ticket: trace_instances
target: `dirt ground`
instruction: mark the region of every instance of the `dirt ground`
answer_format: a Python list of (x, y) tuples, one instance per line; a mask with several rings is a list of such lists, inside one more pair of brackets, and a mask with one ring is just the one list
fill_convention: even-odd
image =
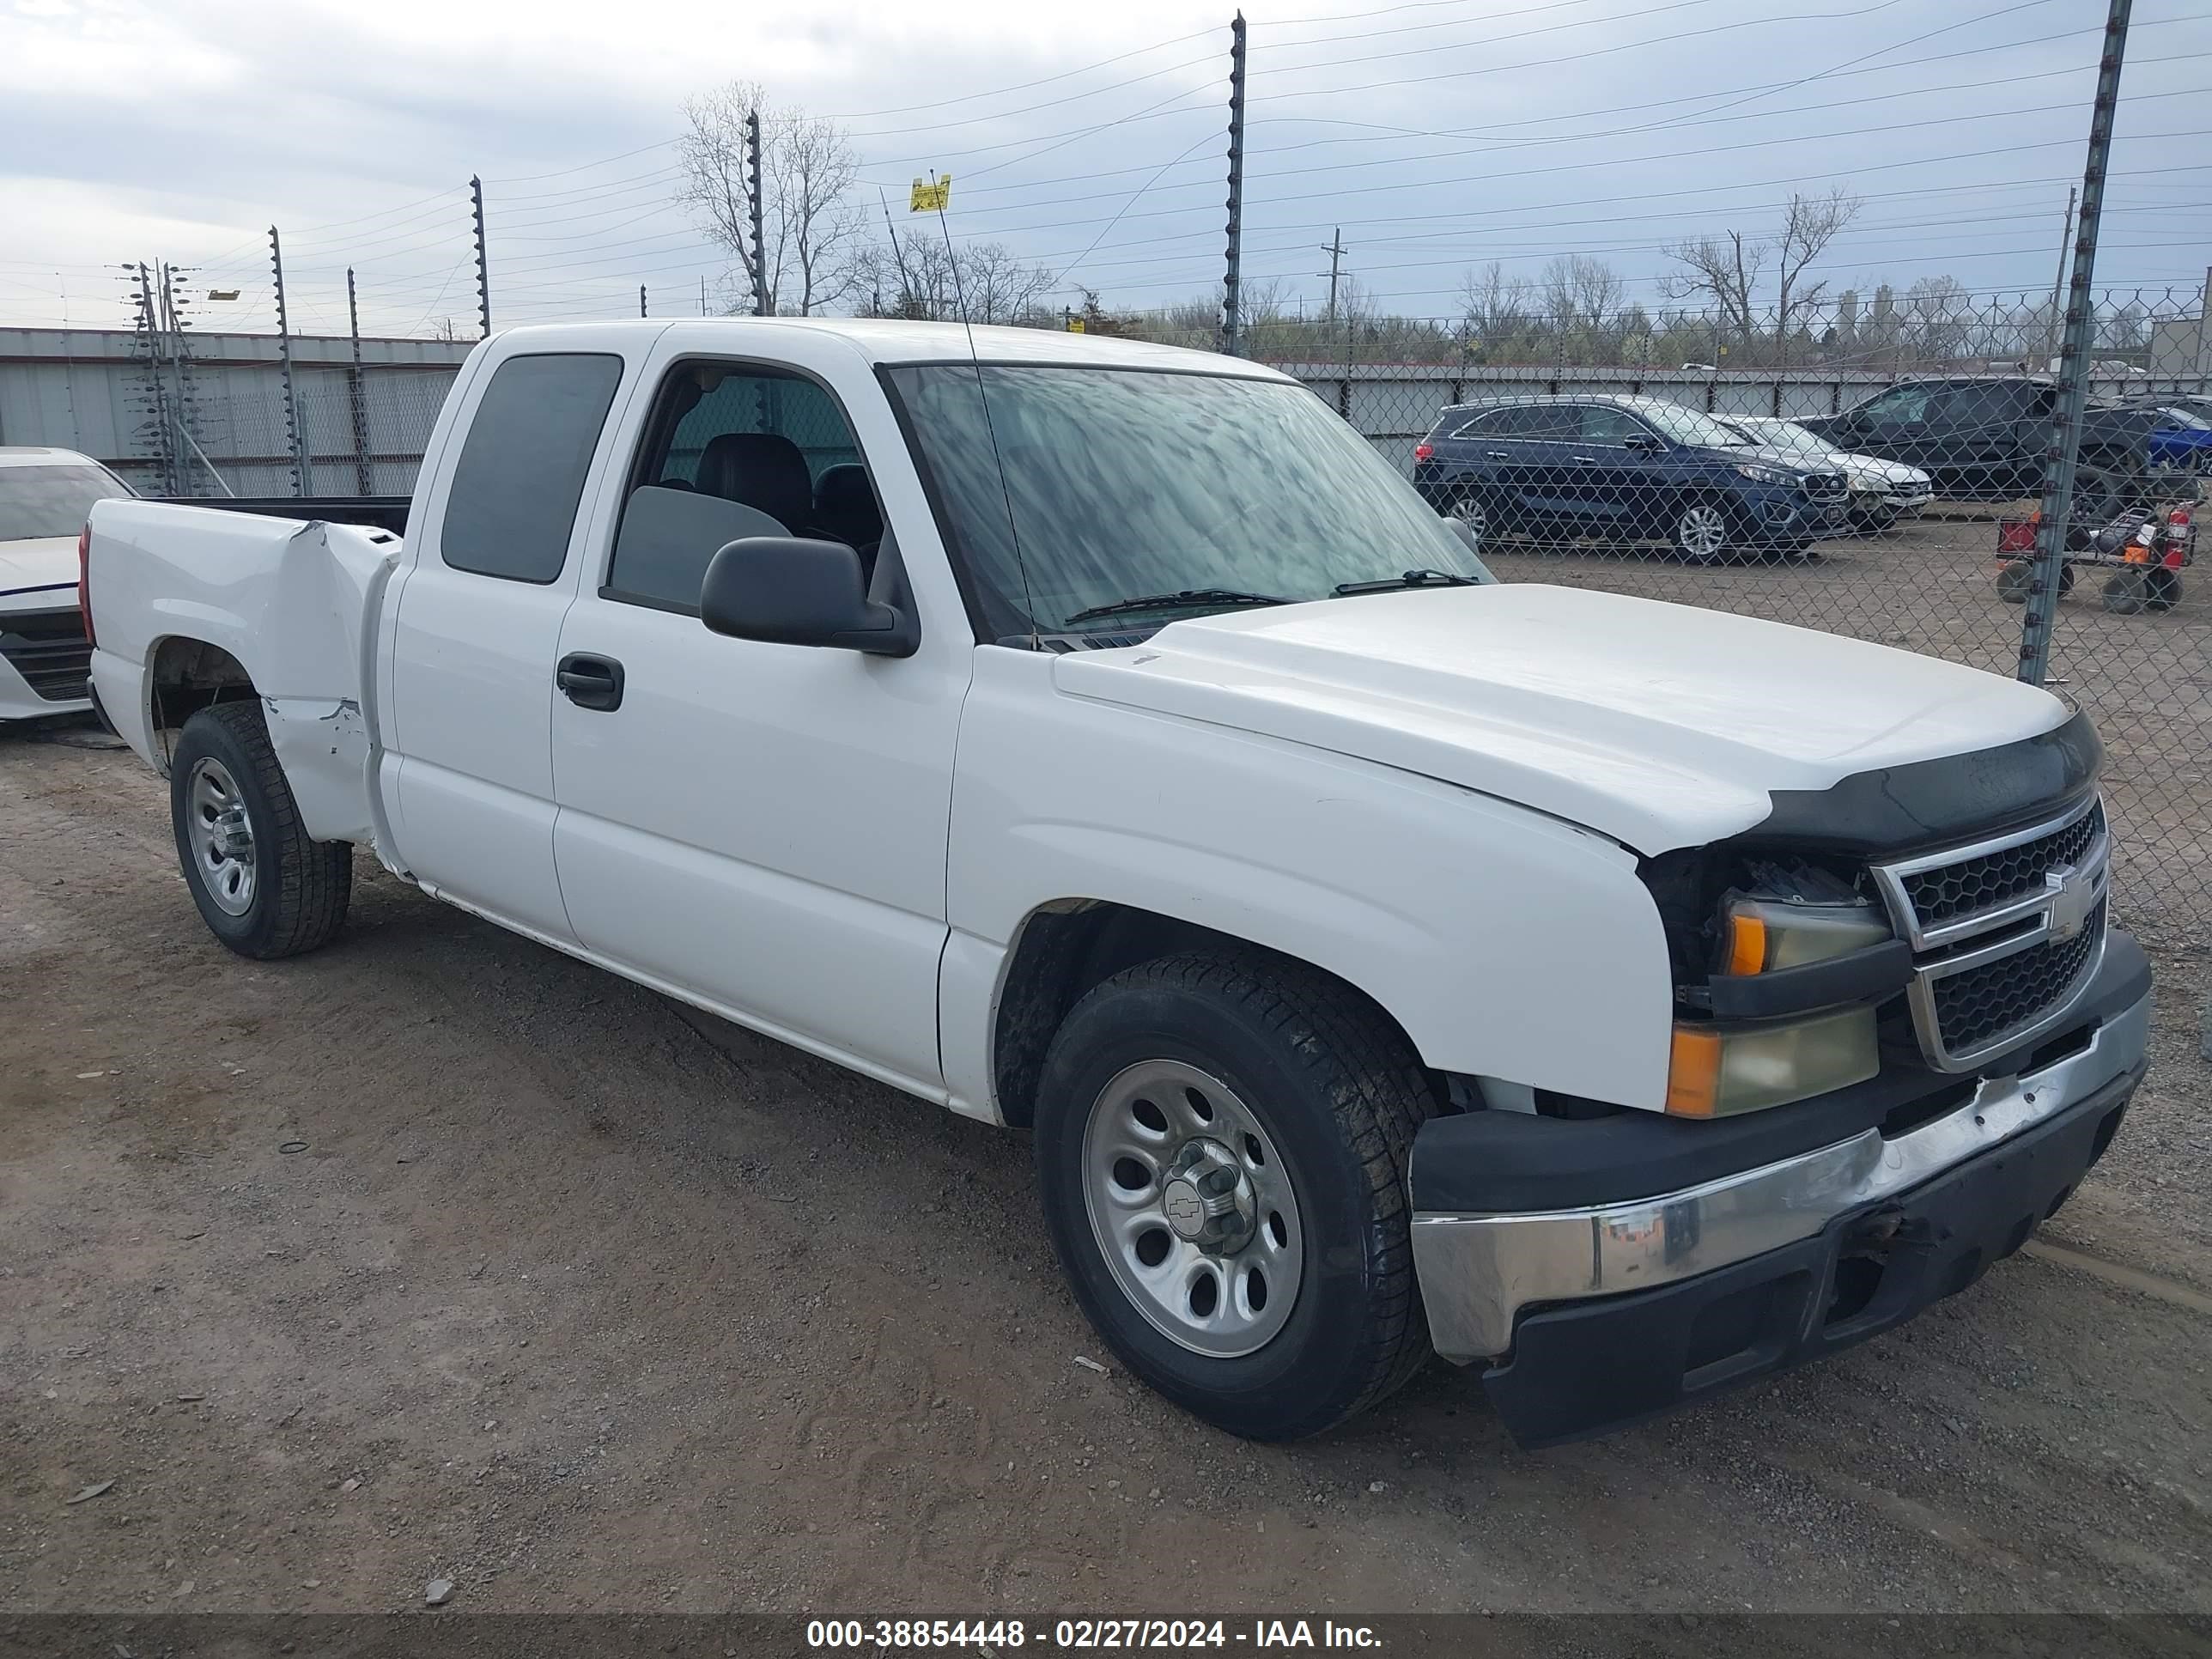
[(2201, 926), (2154, 934), (2164, 995), (2153, 1075), (2106, 1163), (2027, 1251), (1906, 1327), (1814, 1369), (1601, 1442), (1532, 1455), (1512, 1449), (1471, 1375), (1437, 1365), (1381, 1410), (1316, 1443), (1255, 1449), (1197, 1425), (1121, 1375), (1077, 1364), (1101, 1350), (1060, 1284), (1031, 1194), (1026, 1138), (969, 1123), (690, 1011), (429, 901), (362, 862), (350, 926), (326, 951), (278, 965), (242, 962), (213, 943), (175, 874), (161, 783), (93, 732), (0, 736), (0, 1612), (368, 1611), (420, 1606), (426, 1580), (453, 1579), (455, 1610), (895, 1612), (1548, 1610), (2212, 1611), (2212, 1066), (2197, 1056), (2195, 1012), (2209, 987)]

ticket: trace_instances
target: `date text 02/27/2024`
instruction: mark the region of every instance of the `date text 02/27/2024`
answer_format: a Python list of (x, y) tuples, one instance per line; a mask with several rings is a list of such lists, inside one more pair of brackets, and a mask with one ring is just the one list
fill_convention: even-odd
[(1255, 1649), (1378, 1649), (1382, 1638), (1369, 1626), (1303, 1619), (1259, 1619), (1241, 1628), (1221, 1620), (1074, 1618), (1031, 1623), (1022, 1620), (873, 1619), (810, 1620), (805, 1632), (807, 1646), (815, 1649), (909, 1650), (963, 1648), (989, 1655), (1035, 1646), (1060, 1650), (1165, 1650), (1241, 1646)]

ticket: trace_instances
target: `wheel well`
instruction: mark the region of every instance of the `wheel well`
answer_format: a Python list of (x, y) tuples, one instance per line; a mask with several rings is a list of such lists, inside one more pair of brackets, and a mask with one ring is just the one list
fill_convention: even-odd
[(171, 636), (161, 641), (154, 657), (150, 690), (151, 725), (167, 757), (169, 733), (181, 727), (192, 714), (219, 702), (251, 698), (258, 694), (246, 670), (230, 653), (207, 642), (181, 636)]
[[(1161, 957), (1194, 950), (1268, 955), (1285, 961), (1297, 960), (1227, 933), (1150, 910), (1102, 901), (1071, 898), (1042, 906), (1028, 916), (1018, 933), (998, 1000), (994, 1031), (994, 1080), (1000, 1112), (1010, 1126), (1026, 1127), (1033, 1121), (1036, 1092), (1050, 1042), (1070, 1010), (1094, 987), (1126, 969)], [(1389, 1013), (1350, 982), (1328, 975), (1344, 991), (1395, 1024)], [(1431, 1073), (1442, 1101), (1447, 1087), (1439, 1074)]]

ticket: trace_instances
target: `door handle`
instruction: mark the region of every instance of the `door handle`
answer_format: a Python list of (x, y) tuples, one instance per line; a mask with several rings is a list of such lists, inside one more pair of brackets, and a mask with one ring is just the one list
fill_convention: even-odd
[(1508, 452), (1494, 450), (1487, 450), (1484, 452), (1486, 459), (1496, 461), (1502, 461), (1510, 459)]
[(1596, 465), (1596, 459), (1595, 456), (1577, 454), (1571, 457), (1572, 460), (1577, 464), (1589, 465)]
[(564, 695), (580, 708), (610, 712), (620, 708), (624, 687), (624, 670), (620, 663), (610, 658), (589, 653), (571, 653), (561, 659), (556, 668), (556, 684)]

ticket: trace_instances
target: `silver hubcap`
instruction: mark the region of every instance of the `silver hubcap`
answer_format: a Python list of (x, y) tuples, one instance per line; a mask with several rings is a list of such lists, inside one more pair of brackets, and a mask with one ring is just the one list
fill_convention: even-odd
[(252, 907), (256, 886), (255, 845), (252, 825), (235, 781), (223, 764), (210, 756), (196, 762), (187, 783), (189, 842), (204, 887), (216, 905), (228, 915), (242, 915)]
[(1123, 1293), (1153, 1327), (1187, 1349), (1212, 1357), (1231, 1358), (1255, 1352), (1279, 1332), (1294, 1306), (1302, 1276), (1303, 1254), (1298, 1210), (1288, 1175), (1265, 1127), (1242, 1099), (1214, 1077), (1183, 1062), (1159, 1059), (1130, 1066), (1111, 1080), (1092, 1105), (1083, 1142), (1085, 1203), (1095, 1240)]
[(1678, 530), (1680, 546), (1691, 558), (1703, 562), (1718, 556), (1727, 543), (1727, 526), (1723, 513), (1716, 507), (1702, 505), (1690, 507), (1682, 514)]
[(1455, 514), (1480, 538), (1486, 528), (1487, 512), (1485, 504), (1479, 499), (1463, 495), (1455, 504)]

